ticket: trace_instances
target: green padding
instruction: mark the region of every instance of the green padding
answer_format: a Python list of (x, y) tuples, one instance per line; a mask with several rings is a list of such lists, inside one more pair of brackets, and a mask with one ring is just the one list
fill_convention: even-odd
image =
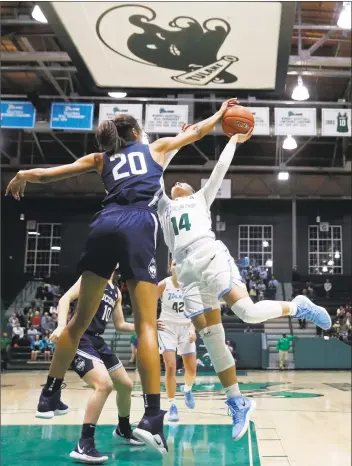
[(298, 369), (351, 369), (352, 358), (351, 360), (352, 349), (349, 345), (336, 339), (325, 340), (322, 338), (297, 338), (295, 340), (295, 368)]

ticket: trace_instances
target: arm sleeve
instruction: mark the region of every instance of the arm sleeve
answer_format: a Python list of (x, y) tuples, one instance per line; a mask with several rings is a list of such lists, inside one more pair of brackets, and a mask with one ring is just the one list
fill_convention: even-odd
[(176, 149), (178, 150), (175, 150), (168, 152), (165, 156), (163, 167), (164, 172), (168, 166), (173, 158), (178, 152), (180, 150)]
[(213, 202), (225, 176), (233, 158), (236, 148), (236, 144), (230, 141), (229, 141), (222, 152), (218, 161), (215, 167), (212, 172), (210, 177), (204, 186), (199, 192), (203, 194), (207, 205), (209, 208)]

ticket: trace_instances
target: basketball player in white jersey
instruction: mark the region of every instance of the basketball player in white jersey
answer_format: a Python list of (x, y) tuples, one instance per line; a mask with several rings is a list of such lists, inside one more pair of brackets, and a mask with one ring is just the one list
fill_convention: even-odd
[(303, 296), (297, 296), (292, 302), (262, 301), (254, 304), (250, 298), (234, 261), (225, 245), (220, 241), (216, 241), (214, 232), (212, 231), (210, 207), (214, 200), (230, 165), (238, 143), (246, 142), (252, 135), (251, 131), (245, 135), (234, 135), (224, 149), (208, 181), (200, 191), (196, 192), (187, 183), (176, 183), (171, 190), (171, 199), (164, 194), (158, 205), (158, 214), (163, 229), (165, 241), (175, 261), (178, 280), (182, 287), (183, 298), (185, 303), (185, 315), (190, 318), (202, 338), (227, 397), (226, 401), (233, 418), (232, 438), (238, 441), (248, 429), (251, 412), (255, 409), (255, 401), (241, 395), (237, 381), (235, 363), (229, 349), (225, 343), (225, 334), (221, 319), (219, 299), (223, 298), (232, 311), (244, 321), (250, 323), (259, 323), (269, 319), (287, 315), (310, 320), (323, 329), (331, 328), (331, 319), (326, 310), (313, 304), (309, 299)]
[(163, 356), (165, 365), (166, 375), (165, 379), (167, 395), (169, 400), (169, 415), (168, 420), (176, 423), (179, 419), (175, 398), (176, 392), (176, 351), (182, 357), (185, 371), (185, 384), (181, 389), (185, 396), (185, 404), (190, 409), (194, 409), (195, 403), (192, 391), (193, 384), (196, 376), (196, 335), (194, 327), (190, 319), (187, 319), (184, 314), (184, 304), (182, 292), (178, 283), (176, 273), (176, 265), (173, 260), (170, 267), (171, 276), (158, 283), (158, 292), (162, 302), (161, 313), (158, 322), (158, 332), (160, 352)]

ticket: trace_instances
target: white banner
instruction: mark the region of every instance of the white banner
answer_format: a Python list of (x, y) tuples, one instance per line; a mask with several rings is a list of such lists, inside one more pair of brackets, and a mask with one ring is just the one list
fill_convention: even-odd
[(275, 135), (287, 135), (289, 134), (294, 135), (309, 136), (316, 135), (316, 108), (275, 108)]
[(146, 105), (145, 131), (148, 133), (160, 133), (177, 134), (184, 123), (188, 123), (188, 105)]
[(254, 135), (270, 135), (270, 127), (269, 108), (267, 107), (247, 107), (250, 112), (254, 115), (255, 120)]
[(142, 125), (143, 104), (134, 104), (116, 103), (114, 104), (100, 104), (99, 109), (99, 124), (105, 120), (109, 120), (114, 119), (115, 116), (119, 114), (128, 114), (134, 117), (138, 122), (141, 127)]
[(322, 136), (351, 137), (351, 109), (333, 108), (335, 109), (322, 109)]
[[(223, 199), (227, 199), (231, 198), (231, 179), (224, 179), (219, 190), (218, 191), (216, 197), (217, 199), (221, 198)], [(201, 179), (201, 187), (203, 188), (206, 183), (209, 180), (207, 179)]]

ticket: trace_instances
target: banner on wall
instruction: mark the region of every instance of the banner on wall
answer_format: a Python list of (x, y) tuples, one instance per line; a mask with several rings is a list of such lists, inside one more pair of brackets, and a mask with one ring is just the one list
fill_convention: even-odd
[(132, 104), (116, 103), (114, 104), (100, 104), (99, 109), (99, 119), (98, 124), (105, 120), (112, 120), (116, 115), (121, 114), (128, 114), (134, 117), (138, 122), (140, 126), (142, 126), (143, 110), (143, 104)]
[(71, 102), (73, 103), (53, 103), (51, 107), (50, 124), (50, 129), (73, 130), (91, 131), (93, 127), (94, 104), (84, 104)]
[(275, 108), (275, 135), (285, 135), (312, 136), (316, 135), (316, 108)]
[[(231, 179), (224, 179), (217, 193), (216, 198), (219, 199), (227, 199), (231, 198)], [(203, 188), (206, 183), (209, 179), (201, 179), (201, 187)]]
[(36, 110), (31, 102), (11, 101), (1, 101), (1, 128), (34, 128), (36, 115)]
[(256, 135), (270, 135), (270, 126), (269, 107), (248, 107), (248, 109), (254, 116), (255, 121), (255, 125), (253, 134)]
[(183, 123), (188, 123), (188, 105), (146, 105), (145, 131), (148, 133), (165, 133), (174, 134), (178, 133)]
[(351, 137), (351, 109), (336, 108), (332, 109), (322, 109), (322, 136), (350, 137)]

